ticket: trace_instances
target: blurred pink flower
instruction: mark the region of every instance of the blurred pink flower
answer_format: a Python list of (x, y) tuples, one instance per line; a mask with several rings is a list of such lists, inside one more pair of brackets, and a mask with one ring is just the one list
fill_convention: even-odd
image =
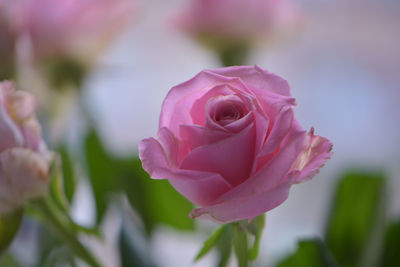
[(85, 63), (91, 63), (111, 40), (129, 23), (133, 9), (133, 1), (129, 0), (22, 0), (13, 0), (16, 5), (14, 10), (20, 34), (26, 34), (31, 40), (33, 47), (35, 58), (41, 60), (56, 57), (72, 58)]
[(23, 205), (27, 200), (45, 195), (47, 192), (47, 188), (49, 180), (49, 168), (50, 154), (47, 150), (42, 139), (41, 132), (41, 128), (37, 120), (34, 112), (35, 106), (33, 96), (23, 91), (16, 91), (12, 82), (0, 82), (0, 186), (0, 215), (9, 212)]
[(261, 40), (270, 39), (275, 37), (288, 30), (295, 28), (302, 20), (302, 16), (297, 8), (292, 4), (291, 0), (194, 0), (190, 0), (190, 4), (179, 13), (176, 18), (176, 23), (178, 27), (185, 32), (201, 40), (205, 38), (207, 43), (210, 39), (212, 40), (229, 42), (231, 41), (252, 43)]
[(315, 135), (312, 128), (307, 134), (295, 119), (293, 111), (295, 99), (291, 97), (288, 83), (283, 79), (258, 67), (242, 66), (202, 71), (192, 79), (172, 88), (164, 101), (160, 117), (158, 139), (151, 138), (145, 139), (139, 144), (139, 153), (143, 167), (153, 179), (168, 179), (173, 186), (188, 199), (201, 207), (192, 211), (191, 218), (202, 217), (225, 223), (255, 217), (281, 204), (288, 196), (291, 185), (311, 179), (331, 156), (332, 143), (325, 138)]

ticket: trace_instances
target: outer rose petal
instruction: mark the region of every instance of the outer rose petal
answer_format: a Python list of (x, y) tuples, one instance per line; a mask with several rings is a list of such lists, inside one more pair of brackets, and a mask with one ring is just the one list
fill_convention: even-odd
[(307, 136), (307, 142), (305, 148), (303, 152), (300, 156), (296, 164), (294, 172), (296, 173), (295, 178), (295, 183), (300, 183), (309, 180), (319, 172), (319, 170), (331, 156), (333, 153), (331, 152), (333, 144), (326, 138), (314, 135), (314, 129), (312, 128)]
[(237, 198), (248, 197), (255, 194), (260, 194), (272, 190), (281, 184), (298, 158), (299, 154), (303, 151), (305, 138), (306, 138), (306, 132), (297, 129), (293, 129), (286, 138), (287, 144), (281, 148), (269, 163), (257, 172), (250, 176), (250, 178), (238, 186), (218, 198), (214, 203), (232, 201)]
[(49, 166), (47, 160), (39, 154), (28, 149), (20, 148), (13, 148), (0, 153), (0, 214), (9, 212), (22, 205), (27, 201), (31, 199), (46, 195), (47, 193), (49, 177)]
[(139, 154), (143, 167), (153, 179), (168, 179), (171, 184), (184, 196), (194, 203), (201, 206), (210, 204), (215, 198), (231, 189), (231, 187), (219, 174), (199, 171), (177, 169), (171, 166), (164, 150), (160, 143), (152, 137), (141, 141), (139, 145)]
[(229, 77), (236, 77), (240, 78), (247, 87), (251, 90), (256, 89), (258, 93), (258, 91), (266, 90), (277, 94), (285, 96), (290, 97), (290, 89), (289, 85), (286, 80), (274, 74), (267, 71), (256, 65), (254, 66), (236, 66), (210, 70), (211, 71), (224, 76)]
[(6, 111), (4, 105), (3, 107), (0, 102), (0, 151), (17, 146), (22, 146), (24, 142), (22, 133), (21, 132), (18, 128), (18, 127), (12, 120), (8, 115)]
[(292, 182), (290, 178), (288, 180), (270, 191), (259, 192), (248, 196), (235, 198), (230, 201), (224, 202), (211, 206), (192, 210), (189, 216), (192, 218), (200, 218), (209, 219), (221, 223), (227, 223), (240, 220), (253, 218), (276, 207), (286, 200), (288, 196)]

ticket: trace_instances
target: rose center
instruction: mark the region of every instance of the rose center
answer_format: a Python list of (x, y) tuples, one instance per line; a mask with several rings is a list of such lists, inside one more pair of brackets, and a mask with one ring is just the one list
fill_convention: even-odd
[(240, 119), (244, 116), (246, 112), (243, 106), (239, 103), (235, 101), (226, 101), (221, 103), (215, 109), (213, 118), (215, 122), (216, 122), (222, 126), (224, 126), (232, 122)]

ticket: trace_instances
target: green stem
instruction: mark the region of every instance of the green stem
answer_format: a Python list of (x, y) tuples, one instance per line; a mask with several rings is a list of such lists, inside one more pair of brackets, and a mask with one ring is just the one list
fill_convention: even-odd
[(247, 232), (246, 231), (239, 222), (235, 223), (234, 224), (234, 236), (233, 241), (234, 251), (238, 261), (238, 266), (241, 267), (248, 267), (249, 265), (248, 244)]
[(75, 254), (84, 261), (88, 264), (93, 267), (103, 267), (92, 254), (78, 239), (76, 231), (73, 228), (68, 221), (63, 218), (64, 216), (58, 212), (56, 208), (49, 203), (46, 199), (42, 199), (34, 202), (35, 209), (40, 215), (45, 222), (49, 224), (56, 232), (70, 247)]
[(244, 42), (236, 42), (238, 43), (234, 43), (221, 47), (218, 51), (218, 55), (221, 62), (223, 66), (227, 67), (230, 66), (238, 66), (246, 64), (249, 52), (250, 52), (250, 48), (248, 44)]

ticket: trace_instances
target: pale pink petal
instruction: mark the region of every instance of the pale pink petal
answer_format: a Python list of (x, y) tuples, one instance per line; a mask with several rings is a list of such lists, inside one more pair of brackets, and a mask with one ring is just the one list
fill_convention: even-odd
[(22, 146), (24, 142), (22, 133), (18, 127), (12, 120), (8, 115), (6, 110), (4, 106), (0, 105), (0, 152), (5, 150), (6, 149), (11, 148), (17, 146)]
[(270, 124), (270, 120), (262, 111), (260, 112), (257, 108), (257, 110), (253, 112), (254, 119), (256, 126), (256, 132), (255, 151), (255, 155), (258, 155), (263, 146), (264, 145), (266, 136), (267, 136), (268, 130)]
[(23, 124), (22, 123), (30, 118), (35, 115), (35, 102), (34, 97), (30, 94), (26, 92), (22, 91), (14, 91), (9, 100), (10, 102), (10, 108), (13, 115), (13, 117), (19, 124)]
[(308, 134), (305, 148), (303, 152), (299, 157), (294, 170), (296, 174), (295, 179), (295, 183), (300, 183), (309, 180), (319, 172), (319, 170), (331, 156), (333, 153), (331, 152), (333, 144), (327, 139), (323, 137), (314, 135), (314, 129), (312, 128)]
[(0, 213), (6, 213), (24, 204), (26, 201), (46, 195), (48, 190), (49, 174), (49, 165), (46, 159), (39, 154), (28, 149), (20, 148), (12, 148), (4, 151), (0, 153)]
[(171, 166), (164, 150), (160, 143), (152, 137), (141, 141), (139, 145), (139, 154), (143, 167), (153, 179), (168, 179), (171, 184), (184, 196), (197, 205), (207, 205), (216, 199), (215, 198), (231, 189), (231, 187), (219, 174), (199, 171), (178, 169)]
[(209, 100), (206, 105), (206, 116), (205, 127), (216, 130), (227, 131), (237, 133), (244, 129), (253, 119), (249, 111), (253, 107), (248, 107), (242, 100), (239, 96), (230, 94), (232, 95), (227, 95), (217, 96), (210, 99)]
[(184, 159), (180, 168), (185, 169), (219, 173), (231, 186), (236, 186), (244, 181), (249, 176), (252, 166), (254, 154), (255, 131), (253, 123), (241, 132), (231, 137), (214, 144), (198, 147), (189, 153), (185, 159)]
[(219, 85), (212, 88), (206, 93), (199, 98), (194, 101), (192, 106), (190, 110), (190, 114), (193, 122), (193, 124), (200, 125), (205, 125), (206, 117), (206, 106), (209, 100), (215, 97), (220, 96), (233, 95), (234, 93), (233, 88), (230, 86), (226, 84), (221, 84), (223, 85)]
[(233, 133), (237, 133), (244, 129), (247, 126), (254, 120), (253, 112), (249, 112), (249, 113), (240, 119), (232, 122), (224, 126), (224, 128)]
[[(196, 116), (190, 112), (194, 104), (213, 88), (230, 85), (230, 88), (238, 88), (242, 91), (248, 90), (238, 78), (230, 77), (225, 77), (209, 71), (205, 70), (196, 75), (195, 77), (187, 81), (172, 88), (169, 92), (163, 103), (160, 117), (159, 128), (163, 127), (167, 127), (174, 133), (178, 133), (180, 124), (194, 124), (192, 116)], [(201, 115), (201, 110), (196, 112)], [(208, 101), (208, 98), (204, 99)]]
[(215, 203), (230, 201), (236, 198), (245, 197), (271, 190), (280, 184), (290, 172), (292, 167), (299, 155), (303, 151), (306, 132), (293, 129), (286, 138), (286, 143), (268, 163), (268, 164), (252, 175), (250, 175), (250, 178), (241, 184), (217, 199)]
[(274, 74), (267, 71), (256, 65), (257, 66), (236, 66), (210, 70), (221, 75), (228, 77), (236, 77), (240, 78), (247, 87), (251, 90), (264, 90), (269, 91), (273, 93), (285, 96), (290, 97), (290, 89), (289, 85), (286, 80)]
[(217, 142), (232, 136), (234, 134), (229, 132), (210, 129), (202, 126), (194, 125), (180, 125), (180, 136), (182, 137), (182, 141), (187, 144), (189, 149), (192, 150), (200, 146), (209, 145)]
[(259, 191), (251, 195), (243, 196), (239, 196), (228, 201), (219, 203), (218, 204), (202, 208), (192, 210), (189, 216), (192, 218), (198, 218), (209, 219), (219, 223), (227, 223), (247, 219), (251, 219), (276, 207), (286, 200), (289, 194), (289, 193), (292, 182), (289, 178), (287, 181), (268, 191)]
[(278, 115), (274, 119), (274, 123), (267, 138), (266, 137), (265, 143), (261, 150), (257, 156), (258, 157), (262, 157), (272, 153), (278, 148), (284, 138), (288, 133), (292, 126), (292, 124), (294, 117), (293, 110), (290, 106), (288, 107), (283, 107)]

